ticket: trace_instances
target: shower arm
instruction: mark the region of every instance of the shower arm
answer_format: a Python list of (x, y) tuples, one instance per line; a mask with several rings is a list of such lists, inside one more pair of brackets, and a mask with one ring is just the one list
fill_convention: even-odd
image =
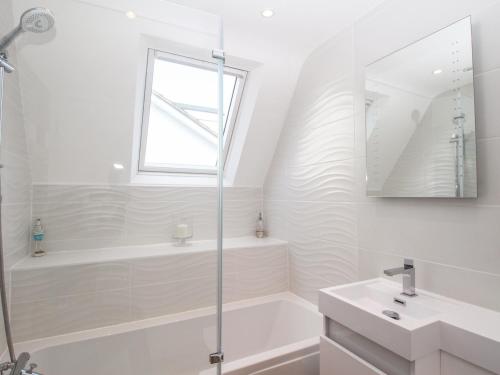
[(0, 53), (5, 54), (5, 52), (7, 48), (16, 38), (19, 34), (23, 32), (22, 26), (18, 25), (0, 40)]
[(6, 52), (5, 51), (1, 51), (0, 54), (0, 69), (2, 69), (7, 73), (11, 73), (15, 71), (15, 67), (7, 60)]

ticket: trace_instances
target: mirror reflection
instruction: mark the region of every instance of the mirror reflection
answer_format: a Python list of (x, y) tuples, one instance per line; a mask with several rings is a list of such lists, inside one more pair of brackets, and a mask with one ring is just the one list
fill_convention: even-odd
[(468, 198), (477, 196), (476, 181), (476, 156), (472, 51), (470, 18), (466, 18), (369, 65), (366, 70), (365, 93), (366, 100), (367, 196), (394, 197), (453, 197)]

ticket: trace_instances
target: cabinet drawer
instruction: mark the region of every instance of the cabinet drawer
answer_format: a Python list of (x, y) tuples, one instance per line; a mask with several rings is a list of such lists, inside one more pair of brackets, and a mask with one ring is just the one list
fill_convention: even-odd
[(320, 375), (386, 375), (386, 374), (365, 361), (325, 336), (322, 336), (320, 342)]

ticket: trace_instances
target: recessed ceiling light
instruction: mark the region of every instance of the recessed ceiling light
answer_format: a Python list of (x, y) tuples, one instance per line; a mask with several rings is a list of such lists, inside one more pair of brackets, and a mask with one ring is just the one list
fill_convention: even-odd
[(272, 17), (274, 15), (274, 11), (271, 9), (266, 9), (262, 11), (261, 14), (263, 17), (268, 18)]
[(435, 75), (439, 75), (439, 74), (443, 73), (443, 70), (441, 69), (437, 69), (433, 71), (434, 76)]
[(128, 11), (124, 14), (130, 19), (134, 19), (136, 18), (136, 14), (132, 11)]
[(119, 170), (123, 170), (124, 168), (123, 164), (118, 163), (114, 163), (113, 166), (115, 169)]

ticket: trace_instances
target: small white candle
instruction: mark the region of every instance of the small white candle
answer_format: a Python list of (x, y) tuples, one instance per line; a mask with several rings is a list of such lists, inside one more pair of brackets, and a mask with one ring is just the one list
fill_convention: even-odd
[(186, 238), (190, 236), (189, 230), (189, 226), (186, 224), (179, 224), (176, 226), (175, 233), (175, 237), (178, 238)]

